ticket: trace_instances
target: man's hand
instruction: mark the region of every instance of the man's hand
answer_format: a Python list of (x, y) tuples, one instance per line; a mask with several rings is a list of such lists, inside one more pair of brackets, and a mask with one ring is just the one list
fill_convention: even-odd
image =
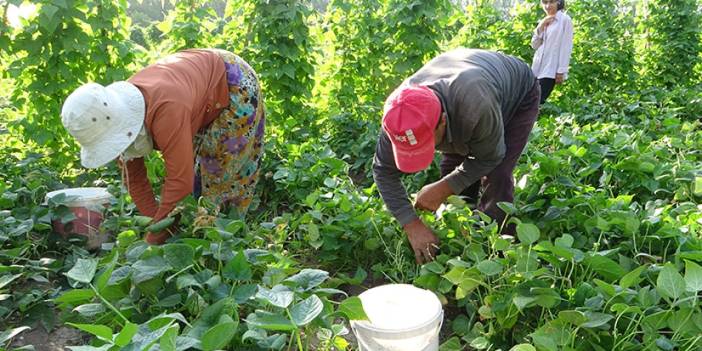
[(425, 186), (418, 192), (415, 205), (415, 208), (435, 212), (446, 199), (453, 193), (447, 181), (441, 179), (441, 180)]
[(550, 24), (555, 20), (555, 16), (547, 16), (542, 19), (537, 28), (537, 30), (539, 34), (543, 33)]
[(426, 263), (434, 260), (439, 241), (435, 234), (419, 219), (417, 219), (407, 224), (403, 228), (407, 235), (410, 243), (414, 252), (417, 264)]
[(555, 83), (558, 84), (562, 84), (564, 81), (564, 74), (562, 73), (557, 73), (555, 77)]

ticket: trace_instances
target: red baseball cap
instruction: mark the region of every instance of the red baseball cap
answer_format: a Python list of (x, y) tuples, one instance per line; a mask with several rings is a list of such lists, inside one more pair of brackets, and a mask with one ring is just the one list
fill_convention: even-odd
[(396, 165), (399, 170), (405, 173), (414, 173), (426, 169), (431, 163), (434, 157), (435, 147), (434, 133), (441, 114), (441, 105), (439, 99), (432, 90), (424, 86), (411, 86), (399, 88), (386, 100), (382, 124), (383, 128), (391, 141)]

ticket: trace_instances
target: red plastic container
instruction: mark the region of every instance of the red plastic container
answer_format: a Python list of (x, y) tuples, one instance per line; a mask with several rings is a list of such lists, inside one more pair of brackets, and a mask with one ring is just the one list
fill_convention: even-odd
[(85, 236), (88, 240), (86, 246), (90, 249), (95, 249), (100, 247), (107, 239), (107, 234), (99, 231), (100, 226), (104, 218), (103, 213), (104, 209), (108, 206), (113, 197), (109, 194), (105, 188), (71, 188), (51, 192), (46, 195), (47, 202), (50, 199), (57, 200), (68, 207), (72, 211), (76, 218), (68, 223), (63, 223), (59, 220), (52, 221), (53, 230), (66, 239), (69, 235), (78, 235)]

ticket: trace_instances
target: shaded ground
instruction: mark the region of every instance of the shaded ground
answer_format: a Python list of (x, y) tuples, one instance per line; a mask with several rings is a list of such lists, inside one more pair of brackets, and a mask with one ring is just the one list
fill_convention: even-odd
[(31, 345), (38, 351), (59, 351), (68, 350), (67, 346), (72, 346), (85, 345), (89, 342), (90, 337), (80, 331), (66, 327), (61, 327), (54, 329), (51, 333), (47, 333), (44, 328), (38, 327), (22, 333), (15, 338), (11, 346), (14, 348)]

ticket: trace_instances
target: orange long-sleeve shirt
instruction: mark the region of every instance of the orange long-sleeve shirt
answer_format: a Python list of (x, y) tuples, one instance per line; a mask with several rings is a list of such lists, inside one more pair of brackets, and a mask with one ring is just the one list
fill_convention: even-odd
[(166, 57), (140, 71), (127, 81), (138, 87), (143, 94), (146, 107), (145, 120), (146, 129), (153, 139), (154, 149), (161, 151), (166, 167), (166, 180), (162, 188), (160, 205), (156, 202), (152, 188), (149, 182), (143, 158), (134, 159), (126, 163), (128, 189), (133, 200), (141, 213), (157, 221), (167, 216), (183, 198), (193, 191), (194, 175), (194, 146), (193, 139), (197, 132), (210, 124), (229, 103), (224, 61), (215, 52), (207, 50), (187, 50)]

